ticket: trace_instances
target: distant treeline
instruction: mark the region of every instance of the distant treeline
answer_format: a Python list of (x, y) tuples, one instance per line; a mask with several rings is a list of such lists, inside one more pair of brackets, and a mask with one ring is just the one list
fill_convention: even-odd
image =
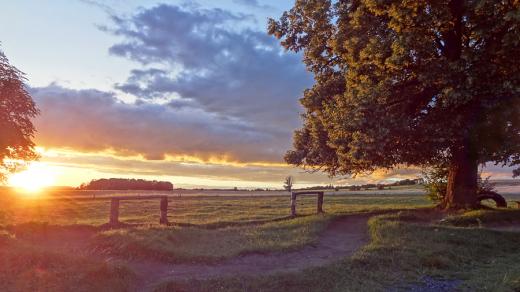
[[(276, 189), (264, 188), (241, 188), (235, 187), (233, 188), (198, 188), (188, 189), (186, 190), (203, 191), (221, 191), (219, 192), (228, 191), (238, 191), (243, 192), (247, 191), (251, 192), (268, 191), (277, 191)], [(176, 189), (179, 190), (185, 190), (187, 189), (181, 188)]]
[(353, 191), (373, 189), (379, 189), (379, 190), (391, 188), (393, 186), (398, 186), (415, 185), (424, 183), (422, 179), (405, 179), (403, 180), (397, 181), (393, 183), (385, 184), (365, 184), (361, 185), (341, 186), (325, 185), (327, 186), (314, 186), (305, 188), (301, 188), (298, 190), (328, 190), (332, 189), (339, 190), (348, 190)]
[(132, 179), (112, 178), (107, 179), (100, 179), (92, 180), (91, 182), (82, 184), (80, 185), (79, 189), (84, 190), (156, 190), (169, 191), (173, 190), (174, 185), (170, 182), (164, 181), (152, 181), (140, 179)]

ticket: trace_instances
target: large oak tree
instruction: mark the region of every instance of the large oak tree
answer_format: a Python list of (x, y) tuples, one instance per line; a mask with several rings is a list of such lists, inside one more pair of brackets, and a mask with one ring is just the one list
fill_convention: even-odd
[(38, 111), (24, 84), (25, 78), (23, 73), (9, 63), (5, 55), (0, 50), (0, 181), (3, 181), (9, 173), (15, 170), (22, 162), (37, 159), (32, 139), (35, 133), (35, 129), (31, 121), (38, 113)]
[(450, 208), (469, 208), (477, 206), (477, 180), (479, 164), (490, 162), (510, 166), (520, 166), (520, 0), (430, 1), (360, 0), (297, 0), (293, 8), (283, 14), (279, 20), (269, 20), (269, 33), (279, 38), (286, 49), (303, 53), (304, 63), (315, 78), (315, 84), (304, 92), (301, 102), (306, 109), (303, 128), (295, 132), (294, 147), (285, 157), (288, 163), (327, 171), (332, 175), (347, 175), (369, 172), (379, 168), (391, 168), (403, 165), (430, 166), (444, 164), (449, 165), (448, 188), (444, 206)]

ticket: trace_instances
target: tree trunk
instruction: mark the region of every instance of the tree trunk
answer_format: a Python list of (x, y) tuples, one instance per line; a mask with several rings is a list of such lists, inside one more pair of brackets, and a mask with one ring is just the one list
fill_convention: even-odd
[(447, 209), (469, 209), (477, 207), (478, 203), (477, 199), (478, 183), (478, 161), (472, 156), (466, 148), (454, 155), (449, 168), (447, 190), (446, 196), (442, 206)]

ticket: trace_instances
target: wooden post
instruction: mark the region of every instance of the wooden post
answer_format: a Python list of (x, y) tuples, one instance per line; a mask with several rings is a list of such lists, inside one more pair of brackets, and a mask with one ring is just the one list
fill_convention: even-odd
[(291, 202), (290, 206), (291, 210), (291, 216), (296, 216), (296, 198), (297, 196), (295, 192), (292, 192), (291, 195)]
[(318, 192), (317, 195), (318, 193), (317, 204), (317, 211), (318, 215), (319, 213), (323, 213), (323, 207), (322, 209), (323, 204), (324, 192)]
[(165, 197), (161, 198), (160, 203), (160, 224), (168, 224), (167, 214), (168, 204), (168, 199), (165, 195)]
[(118, 221), (119, 213), (119, 199), (117, 198), (112, 198), (111, 201), (110, 215), (109, 224), (113, 226), (119, 224), (119, 219)]

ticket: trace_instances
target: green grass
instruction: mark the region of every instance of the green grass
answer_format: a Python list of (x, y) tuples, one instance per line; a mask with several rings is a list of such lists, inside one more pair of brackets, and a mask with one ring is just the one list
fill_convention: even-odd
[[(87, 230), (95, 235), (87, 239), (87, 248), (95, 253), (115, 255), (125, 258), (152, 258), (175, 262), (212, 262), (246, 253), (290, 250), (314, 242), (329, 220), (335, 216), (349, 213), (376, 209), (411, 208), (429, 203), (420, 195), (363, 195), (357, 194), (325, 197), (324, 207), (326, 215), (314, 215), (316, 197), (306, 196), (298, 197), (298, 217), (293, 219), (282, 219), (289, 214), (289, 196), (241, 197), (191, 197), (171, 198), (169, 206), (169, 221), (176, 225), (167, 227), (158, 225), (159, 217), (159, 202), (155, 200), (121, 202), (120, 219), (123, 223), (138, 225), (121, 229), (107, 230), (100, 227), (108, 221), (109, 201), (54, 201), (43, 198), (21, 198), (13, 194), (0, 194), (2, 209), (0, 216), (0, 242), (3, 246), (0, 255), (0, 280), (4, 286), (0, 286), (0, 290), (67, 290), (66, 287), (77, 287), (79, 291), (106, 290), (126, 290), (134, 284), (132, 272), (116, 264), (107, 263), (79, 255), (71, 255), (69, 251), (53, 250), (39, 244), (38, 240), (31, 239), (33, 234), (43, 235), (47, 232), (64, 241), (68, 240), (64, 234), (68, 231)], [(69, 196), (77, 194), (72, 191)]]
[(491, 224), (505, 224), (517, 222), (520, 222), (520, 209), (499, 209), (497, 210), (476, 210), (450, 216), (443, 220), (443, 224), (451, 225), (456, 226), (485, 226)]
[(326, 225), (331, 216), (314, 215), (253, 226), (231, 227), (215, 229), (208, 229), (193, 227), (184, 228), (174, 227), (146, 227), (105, 231), (98, 234), (92, 244), (96, 249), (111, 254), (131, 258), (139, 257), (144, 258), (153, 258), (173, 262), (210, 262), (240, 255), (249, 252), (262, 252), (294, 249), (313, 242)]
[(5, 233), (0, 236), (0, 291), (71, 291), (72, 287), (74, 291), (129, 291), (134, 284), (135, 276), (132, 271), (122, 265), (107, 263), (73, 255), (52, 252), (16, 239), (14, 235)]
[[(279, 197), (257, 198), (198, 198), (195, 204), (191, 199), (184, 199), (184, 209), (173, 210), (172, 220), (179, 223), (194, 222), (201, 227), (176, 228), (168, 227), (148, 227), (101, 232), (96, 238), (93, 244), (96, 248), (111, 254), (124, 255), (128, 257), (151, 257), (167, 261), (179, 262), (192, 261), (211, 261), (228, 258), (249, 252), (279, 251), (297, 248), (315, 241), (319, 233), (332, 217), (347, 213), (402, 208), (413, 208), (425, 202), (424, 198), (415, 196), (394, 196), (390, 198), (379, 195), (366, 197), (354, 196), (340, 196), (327, 198), (325, 208), (328, 216), (305, 216), (290, 220), (277, 220), (277, 219), (288, 214), (287, 198)], [(300, 197), (297, 211), (301, 214), (311, 214), (315, 212), (314, 197)], [(256, 220), (276, 220), (262, 224), (248, 224)], [(198, 209), (199, 214), (194, 215), (188, 208)], [(178, 206), (182, 200), (172, 202)], [(220, 226), (232, 226), (210, 230)]]
[[(269, 221), (289, 215), (289, 206), (290, 196), (275, 196), (235, 197), (231, 196), (223, 197), (174, 197), (170, 198), (168, 213), (168, 218), (170, 222), (185, 224), (203, 224), (226, 225), (264, 221)], [(110, 201), (101, 200), (91, 201), (54, 201), (46, 199), (22, 199), (18, 196), (10, 194), (0, 193), (0, 204), (4, 207), (0, 216), (0, 224), (17, 224), (30, 221), (45, 222), (55, 225), (69, 225), (74, 224), (101, 225), (108, 222)], [(415, 194), (402, 195), (364, 194), (356, 194), (325, 196), (324, 203), (324, 210), (330, 214), (339, 214), (380, 209), (409, 208), (430, 205), (424, 196)], [(159, 220), (159, 200), (144, 200), (142, 201), (122, 201), (120, 207), (120, 219), (123, 223), (138, 224), (156, 224)], [(316, 197), (312, 196), (302, 196), (297, 199), (297, 208), (298, 214), (314, 214)], [(83, 195), (83, 192), (69, 191), (65, 194), (70, 196)]]
[(383, 291), (393, 288), (406, 290), (415, 285), (420, 285), (425, 276), (443, 280), (458, 280), (458, 289), (469, 291), (515, 291), (520, 289), (520, 250), (517, 245), (520, 240), (520, 233), (511, 233), (480, 229), (443, 226), (432, 226), (413, 223), (414, 214), (402, 213), (397, 215), (384, 215), (372, 218), (369, 223), (372, 242), (349, 259), (344, 259), (336, 264), (320, 268), (313, 268), (300, 273), (291, 273), (254, 277), (238, 277), (203, 281), (175, 282), (164, 283), (156, 290), (161, 291), (171, 290), (208, 291)]
[(0, 291), (21, 290), (41, 290), (64, 291), (72, 287), (78, 291), (125, 291), (135, 288), (136, 275), (119, 262), (111, 262), (58, 250), (50, 250), (30, 239), (30, 235), (55, 230), (62, 232), (85, 229), (92, 234), (85, 246), (96, 253), (130, 259), (151, 258), (175, 262), (212, 262), (246, 253), (292, 250), (313, 242), (331, 219), (346, 214), (365, 211), (411, 209), (398, 214), (378, 216), (370, 220), (370, 233), (372, 241), (351, 258), (339, 259), (338, 263), (297, 273), (288, 273), (196, 281), (163, 283), (158, 290), (245, 291), (384, 291), (390, 288), (407, 289), (422, 282), (426, 276), (436, 279), (456, 280), (461, 290), (473, 291), (477, 290), (508, 291), (520, 290), (520, 233), (495, 231), (476, 227), (520, 221), (520, 211), (511, 209), (474, 211), (452, 215), (440, 225), (427, 225), (423, 213), (413, 210), (431, 205), (423, 196), (415, 194), (353, 194), (326, 196), (324, 205), (325, 215), (312, 215), (315, 211), (315, 197), (298, 197), (298, 213), (302, 216), (292, 219), (282, 219), (289, 214), (289, 196), (241, 197), (191, 197), (171, 198), (169, 206), (169, 221), (176, 224), (168, 227), (158, 225), (159, 201), (122, 202), (120, 220), (125, 223), (136, 224), (121, 229), (107, 230), (100, 227), (108, 220), (109, 201), (56, 201), (23, 199), (10, 195), (0, 195)]

